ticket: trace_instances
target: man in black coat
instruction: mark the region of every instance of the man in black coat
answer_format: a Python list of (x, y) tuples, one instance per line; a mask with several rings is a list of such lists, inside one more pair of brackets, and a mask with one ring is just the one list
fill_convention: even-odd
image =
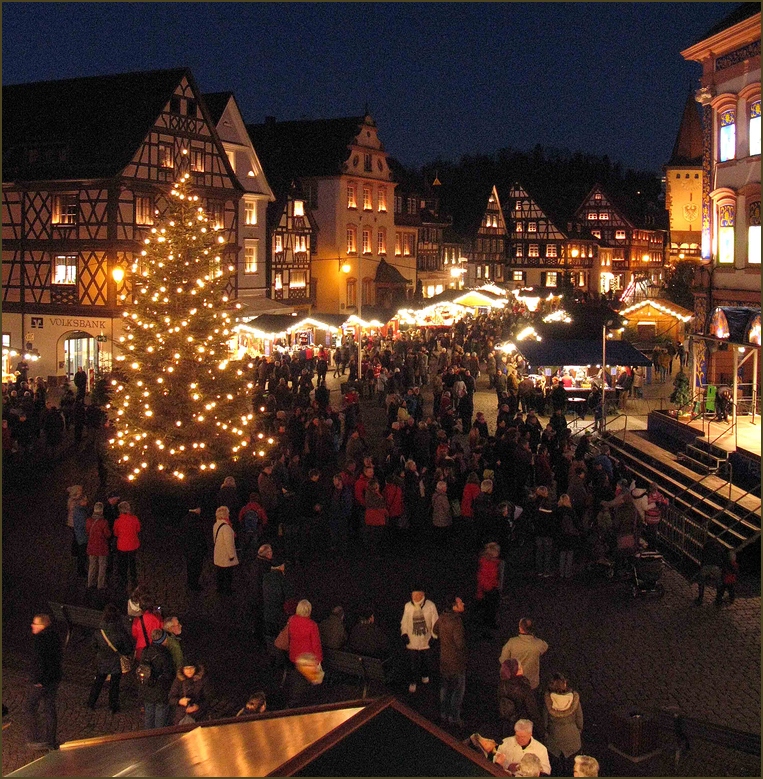
[(390, 645), (389, 638), (375, 623), (375, 617), (372, 609), (366, 608), (360, 612), (360, 620), (351, 630), (348, 642), (349, 650), (365, 656), (385, 659), (390, 653)]
[(208, 551), (207, 541), (208, 530), (201, 516), (201, 507), (190, 508), (182, 523), (181, 534), (183, 553), (186, 562), (187, 576), (187, 585), (189, 590), (196, 592), (201, 590), (200, 579), (204, 561)]
[(30, 674), (30, 685), (25, 705), (29, 737), (28, 745), (34, 749), (58, 749), (56, 702), (57, 691), (62, 677), (62, 651), (59, 636), (51, 624), (50, 615), (42, 613), (34, 616), (31, 625), (33, 637), (33, 651)]
[(169, 692), (175, 677), (175, 666), (170, 652), (166, 645), (167, 634), (163, 629), (155, 628), (151, 633), (151, 644), (145, 648), (141, 655), (139, 667), (143, 665), (149, 665), (151, 670), (148, 679), (139, 685), (139, 692), (144, 708), (144, 730), (165, 727), (169, 722)]

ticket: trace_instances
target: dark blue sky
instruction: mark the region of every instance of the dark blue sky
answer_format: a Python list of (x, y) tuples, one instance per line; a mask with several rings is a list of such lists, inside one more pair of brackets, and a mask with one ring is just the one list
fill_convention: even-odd
[(190, 67), (202, 91), (233, 91), (247, 122), (261, 122), (267, 114), (286, 119), (357, 115), (368, 104), (388, 153), (410, 166), (440, 157), (456, 160), (463, 154), (490, 153), (507, 146), (526, 150), (536, 144), (607, 155), (629, 167), (658, 172), (670, 155), (688, 90), (696, 88), (701, 67), (683, 61), (679, 53), (738, 5), (733, 3), (275, 3), (5, 3), (2, 16), (3, 84), (183, 66)]

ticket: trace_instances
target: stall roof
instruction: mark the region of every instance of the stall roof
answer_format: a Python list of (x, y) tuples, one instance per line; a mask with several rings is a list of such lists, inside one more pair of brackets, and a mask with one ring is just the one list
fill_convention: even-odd
[(358, 701), (162, 729), (83, 740), (67, 744), (8, 775), (25, 776), (77, 775), (82, 776), (465, 776), (505, 776), (505, 772), (390, 696), (372, 701)]
[(295, 315), (283, 314), (262, 314), (244, 323), (249, 327), (266, 335), (275, 336), (284, 334), (299, 320)]
[[(556, 339), (539, 341), (521, 341), (516, 344), (518, 350), (531, 366), (600, 365), (602, 356), (602, 339), (572, 339), (566, 340)], [(650, 360), (626, 341), (608, 341), (606, 345), (606, 359), (607, 365), (647, 366), (652, 364)]]
[(650, 307), (662, 313), (676, 318), (683, 322), (687, 322), (695, 315), (692, 311), (665, 299), (659, 299), (647, 298), (619, 310), (620, 316), (627, 318)]
[(251, 298), (247, 297), (240, 297), (237, 302), (241, 303), (241, 308), (237, 313), (237, 317), (252, 317), (267, 314), (281, 314), (289, 316), (294, 312), (293, 306), (286, 305), (266, 297)]

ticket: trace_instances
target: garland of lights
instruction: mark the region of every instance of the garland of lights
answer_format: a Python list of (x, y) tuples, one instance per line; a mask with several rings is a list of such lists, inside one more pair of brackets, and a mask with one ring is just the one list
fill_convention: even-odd
[(123, 334), (119, 339), (122, 355), (117, 356), (124, 379), (111, 378), (112, 394), (108, 407), (116, 423), (116, 433), (109, 441), (113, 461), (131, 482), (148, 472), (183, 480), (190, 473), (213, 471), (246, 454), (263, 457), (266, 453), (249, 450), (252, 415), (249, 397), (254, 385), (245, 378), (242, 368), (229, 361), (229, 342), (235, 335), (230, 312), (234, 307), (224, 292), (227, 279), (218, 250), (225, 238), (219, 235), (198, 203), (198, 196), (186, 192), (187, 175), (172, 188), (165, 214), (144, 240), (144, 247), (131, 269), (135, 288), (131, 307), (123, 312)]

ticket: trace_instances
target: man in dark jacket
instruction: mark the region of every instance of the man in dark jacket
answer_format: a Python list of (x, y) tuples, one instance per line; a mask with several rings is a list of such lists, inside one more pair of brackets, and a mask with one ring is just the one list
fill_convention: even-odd
[(433, 636), (440, 639), (440, 665), (441, 687), (440, 693), (441, 709), (441, 719), (447, 723), (461, 727), (465, 724), (461, 719), (461, 707), (465, 691), (467, 656), (465, 633), (462, 616), (465, 609), (463, 600), (458, 596), (453, 596), (446, 601), (446, 608), (434, 625)]
[(322, 648), (339, 649), (343, 648), (347, 641), (347, 634), (344, 623), (344, 609), (338, 605), (332, 609), (332, 613), (318, 624)]
[(352, 651), (365, 656), (383, 659), (389, 656), (390, 652), (389, 640), (387, 636), (375, 622), (375, 616), (371, 608), (366, 608), (360, 612), (360, 617), (358, 622), (351, 630), (348, 642), (348, 648)]
[(150, 677), (138, 685), (144, 708), (144, 728), (148, 729), (165, 727), (168, 723), (169, 707), (169, 692), (175, 677), (175, 667), (170, 651), (165, 645), (167, 634), (162, 628), (155, 628), (151, 633), (152, 644), (143, 651), (140, 661), (140, 665), (150, 665), (151, 670)]
[(188, 589), (194, 592), (202, 590), (199, 580), (202, 572), (203, 564), (208, 552), (208, 529), (201, 515), (201, 507), (189, 508), (186, 517), (182, 520), (181, 533), (182, 549), (186, 564)]
[[(30, 685), (25, 705), (25, 712), (27, 717), (29, 740), (28, 745), (34, 749), (58, 749), (57, 734), (56, 694), (62, 677), (62, 651), (59, 636), (51, 624), (50, 615), (42, 613), (34, 615), (31, 625), (33, 637), (33, 653), (31, 662)], [(42, 706), (41, 719), (39, 710)]]
[(727, 565), (728, 552), (718, 539), (710, 537), (703, 546), (701, 553), (700, 570), (696, 577), (698, 584), (698, 596), (695, 602), (696, 606), (702, 604), (706, 584), (710, 583), (718, 589), (721, 584), (722, 571)]

